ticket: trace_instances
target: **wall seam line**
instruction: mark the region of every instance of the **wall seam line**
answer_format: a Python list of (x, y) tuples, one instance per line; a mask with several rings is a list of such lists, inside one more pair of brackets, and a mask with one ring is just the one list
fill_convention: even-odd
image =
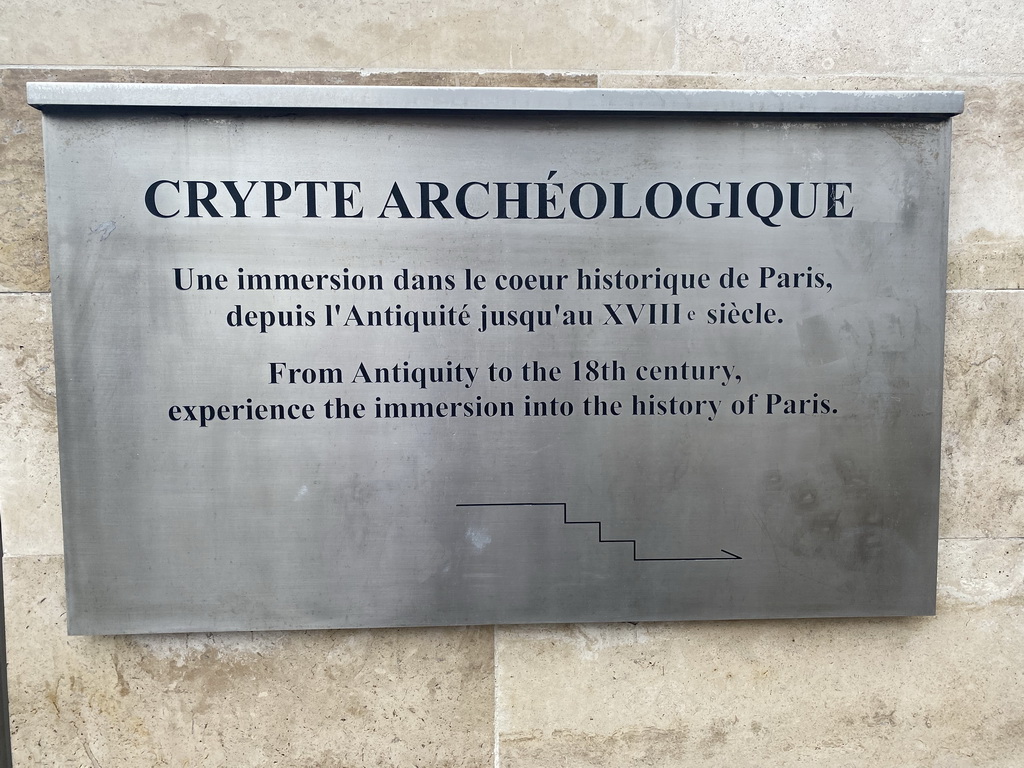
[(673, 34), (673, 51), (672, 72), (675, 73), (680, 71), (682, 59), (682, 53), (683, 33), (682, 26), (685, 13), (683, 4), (685, 0), (676, 0), (673, 10), (675, 14)]
[(962, 72), (948, 71), (910, 72), (838, 71), (810, 73), (805, 70), (776, 72), (689, 70), (663, 69), (629, 70), (602, 69), (582, 70), (553, 68), (539, 69), (497, 69), (474, 67), (451, 69), (424, 67), (369, 68), (354, 66), (304, 66), (272, 67), (257, 65), (225, 66), (221, 65), (129, 64), (112, 65), (103, 63), (70, 65), (47, 63), (34, 64), (0, 64), (0, 70), (24, 71), (33, 70), (65, 70), (72, 71), (101, 70), (121, 72), (136, 71), (165, 71), (286, 72), (362, 73), (366, 75), (408, 73), (481, 74), (525, 74), (591, 76), (607, 75), (614, 76), (652, 75), (670, 77), (732, 77), (749, 79), (792, 78), (810, 79), (863, 78), (884, 78), (902, 80), (948, 79), (953, 78), (987, 80), (993, 77), (1024, 77), (1024, 70)]
[(1024, 540), (1024, 536), (980, 536), (974, 537), (966, 536), (964, 537), (940, 537), (938, 541), (991, 541), (995, 542), (1002, 541), (1020, 541)]
[(493, 768), (500, 768), (500, 751), (498, 705), (499, 687), (497, 638), (499, 627), (495, 624), (492, 629), (492, 665), (493, 687), (492, 718), (492, 760)]
[(957, 289), (947, 289), (947, 293), (952, 294), (981, 293), (1020, 293), (1024, 292), (1024, 289), (1018, 288), (959, 288)]

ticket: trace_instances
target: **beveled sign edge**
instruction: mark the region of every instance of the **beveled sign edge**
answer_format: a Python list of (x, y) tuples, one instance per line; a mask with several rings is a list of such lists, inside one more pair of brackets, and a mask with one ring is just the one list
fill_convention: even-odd
[(846, 115), (948, 118), (963, 112), (964, 94), (958, 91), (865, 91), (765, 90), (626, 89), (467, 87), (350, 86), (28, 82), (27, 103), (41, 110), (69, 107), (139, 107), (165, 109), (414, 110), (442, 110), (612, 112), (839, 116)]

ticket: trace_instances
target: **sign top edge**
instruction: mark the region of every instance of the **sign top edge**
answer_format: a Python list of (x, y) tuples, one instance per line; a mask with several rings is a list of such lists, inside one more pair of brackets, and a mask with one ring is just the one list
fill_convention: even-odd
[(541, 88), (470, 87), (345, 86), (106, 83), (34, 82), (27, 83), (27, 103), (44, 111), (59, 107), (198, 109), (435, 110), (698, 113), (828, 115), (864, 115), (955, 116), (964, 110), (964, 93), (955, 91), (817, 91)]

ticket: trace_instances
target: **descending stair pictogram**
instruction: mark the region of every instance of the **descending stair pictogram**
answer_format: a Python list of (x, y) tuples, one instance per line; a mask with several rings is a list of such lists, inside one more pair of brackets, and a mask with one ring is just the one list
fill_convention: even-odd
[(696, 557), (637, 557), (637, 541), (633, 539), (607, 539), (603, 537), (602, 522), (598, 520), (590, 521), (568, 520), (567, 502), (520, 502), (518, 503), (458, 503), (455, 507), (561, 507), (563, 512), (563, 523), (567, 525), (597, 525), (598, 539), (600, 543), (624, 543), (632, 545), (632, 558), (634, 562), (706, 561), (737, 560), (744, 559), (738, 555), (723, 549), (719, 550), (723, 555)]

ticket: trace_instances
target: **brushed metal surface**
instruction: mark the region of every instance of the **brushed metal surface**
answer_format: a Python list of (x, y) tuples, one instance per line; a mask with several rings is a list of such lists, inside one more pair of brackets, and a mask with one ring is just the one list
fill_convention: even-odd
[[(289, 116), (173, 114), (99, 109), (46, 113), (44, 122), (70, 633), (87, 634), (492, 623), (928, 614), (934, 612), (949, 143), (949, 121), (714, 119), (677, 114), (297, 113)], [(814, 216), (795, 217), (789, 204), (763, 220), (750, 213), (747, 194), (761, 183), (835, 183), (832, 217), (821, 185)], [(645, 207), (645, 194), (656, 187), (653, 211), (669, 213), (674, 183), (683, 197), (701, 181), (694, 210), (659, 219)], [(540, 184), (562, 184), (563, 218), (538, 219)], [(773, 187), (761, 185), (752, 202), (762, 214), (773, 203)], [(258, 288), (259, 275), (284, 276), (276, 289)], [(515, 183), (529, 184), (522, 212)]]

